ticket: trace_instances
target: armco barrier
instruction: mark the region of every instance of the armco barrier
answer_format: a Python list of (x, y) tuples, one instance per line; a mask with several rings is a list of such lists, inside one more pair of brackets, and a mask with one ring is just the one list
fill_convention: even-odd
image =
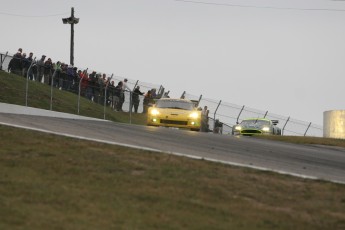
[[(209, 112), (209, 129), (213, 130), (214, 124), (217, 119), (223, 124), (222, 134), (231, 134), (233, 125), (245, 118), (252, 117), (264, 117), (280, 121), (278, 125), (282, 130), (283, 135), (308, 136), (312, 136), (323, 137), (323, 130), (322, 126), (280, 115), (275, 114), (268, 111), (259, 110), (242, 105), (238, 105), (218, 100), (210, 99), (199, 96), (193, 95), (183, 92), (181, 97), (188, 99), (199, 101), (199, 107), (208, 106)], [(112, 98), (113, 92), (104, 86), (101, 89), (99, 86), (89, 85), (86, 89), (79, 87), (80, 79), (69, 80), (66, 72), (61, 72), (57, 78), (54, 69), (45, 70), (47, 76), (43, 78), (42, 82), (48, 84), (52, 78), (54, 84), (51, 91), (51, 100), (50, 105), (46, 105), (44, 109), (49, 109), (54, 110), (53, 99), (53, 91), (57, 89), (66, 90), (79, 95), (102, 105), (107, 106), (111, 106), (108, 99), (104, 99), (106, 94), (108, 98)], [(127, 84), (132, 91), (136, 86), (140, 86), (140, 91), (145, 93), (149, 90), (156, 89), (158, 94), (162, 94), (167, 93), (163, 86), (134, 80), (126, 77), (128, 80)], [(9, 63), (14, 56), (7, 53), (0, 53), (0, 66), (2, 70), (7, 71)], [(25, 105), (30, 106), (28, 94), (31, 90), (30, 96), (33, 94), (32, 90), (27, 88), (27, 86), (17, 86), (18, 93), (12, 97), (24, 97), (25, 93), (28, 101)], [(123, 111), (130, 112), (131, 96), (131, 92), (125, 91), (125, 100), (123, 106)], [(119, 81), (123, 81), (124, 77), (106, 73), (106, 77), (110, 79), (110, 82), (114, 81), (115, 87)], [(100, 72), (87, 68), (77, 68), (83, 71), (87, 72), (89, 76), (94, 72), (96, 74), (101, 74)], [(140, 100), (138, 112), (143, 112), (143, 96), (140, 96)], [(36, 79), (37, 75), (37, 71), (34, 67), (33, 78)], [(79, 114), (79, 101), (75, 112)]]

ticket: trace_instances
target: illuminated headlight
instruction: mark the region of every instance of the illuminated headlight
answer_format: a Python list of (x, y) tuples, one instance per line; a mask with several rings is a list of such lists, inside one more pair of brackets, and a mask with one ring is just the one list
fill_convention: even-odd
[(267, 132), (271, 129), (268, 127), (263, 127), (262, 129), (263, 131)]
[(236, 126), (235, 129), (236, 130), (240, 131), (242, 128), (241, 126)]
[(158, 115), (159, 113), (160, 112), (156, 109), (152, 109), (150, 113), (152, 114), (150, 115)]
[(199, 116), (200, 115), (196, 112), (192, 112), (194, 113), (189, 114), (189, 117), (195, 119), (197, 119)]

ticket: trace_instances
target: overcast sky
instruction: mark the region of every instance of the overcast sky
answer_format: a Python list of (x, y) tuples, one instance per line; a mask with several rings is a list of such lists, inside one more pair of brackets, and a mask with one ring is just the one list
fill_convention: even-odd
[(44, 54), (52, 58), (53, 62), (59, 60), (69, 62), (70, 48), (70, 26), (63, 24), (61, 19), (70, 16), (72, 6), (75, 10), (75, 16), (81, 20), (75, 27), (75, 67), (88, 68), (115, 75), (163, 86), (170, 91), (170, 96), (180, 96), (184, 90), (190, 94), (250, 107), (322, 125), (324, 110), (345, 110), (345, 1), (317, 0), (210, 0), (196, 1), (156, 0), (100, 0), (96, 1), (80, 0), (71, 1), (15, 0), (0, 0), (0, 23), (1, 27), (0, 44), (0, 52), (15, 53), (20, 46), (25, 53), (33, 52), (37, 58)]

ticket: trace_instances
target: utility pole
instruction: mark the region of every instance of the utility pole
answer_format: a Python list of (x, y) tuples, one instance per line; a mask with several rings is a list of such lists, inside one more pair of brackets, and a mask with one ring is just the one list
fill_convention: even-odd
[(70, 49), (70, 65), (74, 66), (74, 24), (78, 24), (79, 20), (79, 18), (75, 18), (74, 15), (74, 9), (72, 6), (71, 11), (71, 16), (68, 18), (63, 18), (62, 20), (64, 24), (70, 24), (71, 26), (71, 32)]

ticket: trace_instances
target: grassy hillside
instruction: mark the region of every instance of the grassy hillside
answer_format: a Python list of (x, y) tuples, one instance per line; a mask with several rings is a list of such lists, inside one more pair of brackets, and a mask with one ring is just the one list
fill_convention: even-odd
[[(27, 82), (24, 77), (19, 76), (0, 71), (0, 83), (1, 87), (0, 96), (0, 102), (21, 105), (26, 105), (26, 86)], [(27, 106), (50, 110), (51, 94), (51, 86), (33, 81), (28, 81), (28, 89)], [(74, 114), (78, 114), (78, 95), (73, 93), (53, 88), (53, 97), (52, 110), (55, 111)], [(137, 124), (145, 124), (146, 120), (145, 114), (138, 114), (132, 113), (131, 116), (127, 113), (123, 112), (115, 112), (107, 106), (105, 113), (105, 119), (117, 122), (123, 122)], [(81, 96), (80, 104), (79, 115), (103, 119), (104, 117), (104, 107)]]

